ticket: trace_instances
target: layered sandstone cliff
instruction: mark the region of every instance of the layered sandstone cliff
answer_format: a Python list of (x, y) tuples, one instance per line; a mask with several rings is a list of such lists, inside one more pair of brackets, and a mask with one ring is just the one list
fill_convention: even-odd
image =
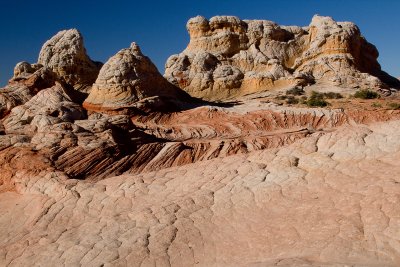
[(329, 17), (314, 16), (308, 27), (286, 26), (280, 26), (273, 22), (262, 20), (241, 20), (237, 17), (227, 16), (217, 16), (208, 20), (203, 17), (199, 16), (188, 20), (187, 27), (190, 37), (190, 42), (185, 50), (180, 54), (171, 56), (166, 63), (165, 77), (174, 84), (180, 87), (194, 96), (209, 99), (223, 99), (272, 89), (317, 83), (347, 87), (368, 88), (386, 88), (390, 86), (399, 86), (399, 82), (381, 71), (380, 65), (377, 61), (378, 51), (374, 46), (366, 41), (355, 24), (348, 22), (337, 22)]

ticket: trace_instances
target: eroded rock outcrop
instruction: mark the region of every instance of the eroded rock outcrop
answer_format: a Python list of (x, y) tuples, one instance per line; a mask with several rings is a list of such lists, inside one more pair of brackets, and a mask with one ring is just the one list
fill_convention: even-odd
[(49, 69), (37, 64), (32, 65), (26, 62), (18, 63), (14, 69), (14, 75), (7, 86), (0, 90), (0, 119), (6, 115), (15, 107), (23, 104), (28, 101), (41, 90), (55, 85), (56, 81), (58, 80), (55, 74)]
[[(8, 86), (0, 91), (0, 227), (0, 266), (44, 265), (59, 266), (95, 265), (102, 266), (339, 266), (398, 266), (400, 261), (399, 228), (400, 187), (398, 159), (400, 155), (400, 111), (383, 108), (386, 97), (376, 100), (336, 99), (326, 108), (309, 108), (302, 104), (275, 102), (280, 94), (246, 98), (220, 104), (195, 100), (163, 78), (135, 44), (119, 52), (104, 65), (85, 104), (79, 91), (87, 84), (83, 53), (69, 46), (80, 42), (79, 35), (66, 31), (46, 46), (45, 64), (18, 63)], [(206, 94), (212, 93), (220, 99), (257, 91), (263, 86), (282, 86), (317, 81), (327, 82), (336, 70), (348, 69), (355, 79), (340, 75), (340, 82), (347, 86), (364, 75), (355, 65), (366, 64), (364, 72), (377, 68), (373, 46), (370, 52), (372, 58), (363, 58), (345, 45), (339, 49), (342, 39), (330, 39), (357, 27), (344, 23), (336, 23), (328, 18), (315, 17), (310, 28), (282, 27), (267, 21), (241, 21), (233, 17), (217, 17), (209, 21), (199, 17), (189, 23), (192, 40), (189, 47), (196, 60), (186, 57), (180, 62), (189, 68)], [(351, 31), (348, 38), (357, 44), (362, 38)], [(310, 54), (297, 54), (308, 43)], [(330, 72), (323, 63), (312, 65), (322, 59), (329, 62)], [(377, 81), (366, 75), (365, 84)], [(61, 48), (54, 50), (60, 55), (52, 56), (54, 46)], [(394, 93), (390, 99), (391, 103), (398, 99)], [(361, 53), (369, 50), (359, 46)], [(252, 41), (252, 48), (245, 48)], [(183, 108), (177, 110), (169, 105)]]
[(40, 52), (38, 60), (38, 64), (40, 64), (51, 69), (59, 78), (75, 88), (80, 90), (87, 91), (87, 87), (90, 87), (96, 79), (102, 63), (92, 61), (86, 53), (83, 41), (83, 38), (79, 31), (75, 29), (71, 29), (59, 32), (44, 44)]
[(101, 63), (92, 61), (87, 55), (83, 43), (83, 37), (76, 29), (72, 29), (59, 32), (44, 44), (40, 52), (38, 63), (32, 64), (24, 61), (17, 63), (14, 69), (13, 77), (9, 81), (8, 85), (0, 91), (0, 119), (9, 113), (11, 109), (28, 101), (40, 91), (47, 88), (54, 86), (56, 82), (61, 83), (65, 86), (73, 88), (77, 91), (75, 94), (80, 96), (82, 102), (85, 95), (97, 77)]
[[(324, 132), (349, 123), (370, 123), (376, 121), (383, 121), (400, 117), (400, 111), (386, 112), (351, 112), (338, 109), (332, 110), (282, 107), (275, 104), (261, 103), (257, 100), (237, 106), (228, 107), (205, 106), (177, 112), (145, 112), (134, 115), (120, 115), (94, 112), (88, 115), (81, 105), (76, 102), (71, 94), (73, 91), (59, 84), (51, 88), (43, 90), (25, 104), (14, 108), (2, 122), (3, 126), (0, 130), (0, 155), (22, 150), (35, 151), (42, 157), (46, 158), (48, 166), (63, 173), (66, 177), (93, 180), (98, 180), (122, 173), (142, 173), (216, 158), (220, 158), (270, 148), (277, 148), (308, 136), (316, 131)], [(14, 159), (7, 155), (6, 159)]]
[[(50, 132), (53, 127), (63, 122), (63, 126), (76, 120), (85, 118), (86, 116), (84, 110), (80, 105), (73, 102), (67, 90), (60, 84), (56, 84), (55, 86), (41, 91), (24, 104), (12, 109), (11, 113), (4, 119), (3, 123), (6, 134), (24, 134), (29, 135), (30, 133), (43, 132)], [(60, 131), (62, 131), (64, 127), (60, 127)], [(66, 126), (64, 130), (69, 130)]]
[(43, 66), (39, 64), (31, 64), (27, 62), (23, 61), (16, 64), (15, 68), (14, 66), (13, 76), (11, 80), (13, 82), (20, 81), (18, 80), (29, 78), (35, 71), (39, 70)]
[(169, 81), (187, 91), (193, 96), (209, 99), (222, 99), (272, 89), (312, 83), (323, 83), (348, 87), (373, 88), (385, 88), (389, 86), (399, 86), (399, 83), (382, 71), (377, 61), (378, 51), (374, 46), (366, 41), (355, 24), (348, 22), (337, 22), (329, 17), (314, 16), (308, 27), (286, 26), (280, 26), (273, 22), (262, 20), (241, 20), (237, 17), (227, 16), (212, 17), (209, 21), (203, 17), (199, 16), (188, 20), (187, 27), (190, 37), (190, 42), (185, 50), (180, 54), (171, 56), (166, 63), (165, 76)]
[(177, 100), (182, 97), (185, 97), (185, 93), (180, 89), (169, 83), (158, 71), (156, 67), (149, 58), (143, 55), (139, 47), (136, 43), (132, 43), (130, 47), (122, 50), (108, 60), (101, 69), (98, 77), (91, 90), (90, 94), (83, 104), (88, 110), (97, 111), (104, 111), (115, 110), (138, 106), (138, 102), (147, 98), (156, 97), (165, 97), (172, 98)]

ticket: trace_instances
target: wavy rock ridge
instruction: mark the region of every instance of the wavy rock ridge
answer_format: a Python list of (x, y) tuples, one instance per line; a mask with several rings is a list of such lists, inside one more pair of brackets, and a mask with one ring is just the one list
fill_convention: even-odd
[(70, 180), (58, 172), (44, 171), (29, 175), (19, 172), (14, 179), (18, 193), (11, 192), (0, 195), (0, 225), (8, 225), (0, 229), (0, 265), (25, 266), (33, 262), (39, 265), (94, 265), (135, 266), (305, 266), (384, 266), (393, 267), (399, 265), (399, 180), (400, 122), (396, 121), (365, 127), (351, 127), (323, 135), (318, 133), (280, 150), (266, 150), (138, 175), (124, 175), (93, 183)]
[(165, 78), (194, 96), (209, 99), (223, 99), (278, 88), (315, 83), (322, 83), (346, 87), (375, 88), (386, 88), (390, 86), (400, 86), (398, 81), (381, 71), (380, 65), (377, 61), (378, 51), (374, 46), (366, 41), (355, 24), (348, 22), (337, 22), (329, 17), (314, 16), (308, 27), (288, 26), (280, 26), (273, 22), (264, 20), (241, 20), (237, 17), (227, 16), (217, 16), (208, 20), (203, 17), (199, 16), (188, 20), (187, 27), (190, 37), (190, 41), (187, 48), (180, 54), (171, 56), (166, 63)]

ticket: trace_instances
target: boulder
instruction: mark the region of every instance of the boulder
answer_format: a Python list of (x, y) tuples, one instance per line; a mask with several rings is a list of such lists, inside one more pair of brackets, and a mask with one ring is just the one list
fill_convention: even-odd
[(39, 64), (31, 64), (27, 62), (23, 61), (16, 64), (16, 65), (14, 68), (13, 76), (11, 80), (12, 81), (17, 81), (28, 78), (29, 77), (36, 71), (43, 67), (43, 66)]

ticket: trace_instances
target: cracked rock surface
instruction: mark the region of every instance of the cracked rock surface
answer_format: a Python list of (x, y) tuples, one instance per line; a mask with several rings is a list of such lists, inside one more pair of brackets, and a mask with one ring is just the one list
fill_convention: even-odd
[(93, 183), (68, 179), (61, 172), (50, 170), (27, 173), (17, 171), (13, 177), (14, 191), (0, 193), (0, 265), (5, 266), (24, 266), (33, 264), (44, 266), (194, 266), (398, 266), (400, 262), (400, 217), (400, 184), (398, 160), (400, 156), (400, 121), (374, 123), (368, 126), (347, 126), (330, 133), (316, 133), (285, 147), (248, 153), (135, 175), (122, 175)]

